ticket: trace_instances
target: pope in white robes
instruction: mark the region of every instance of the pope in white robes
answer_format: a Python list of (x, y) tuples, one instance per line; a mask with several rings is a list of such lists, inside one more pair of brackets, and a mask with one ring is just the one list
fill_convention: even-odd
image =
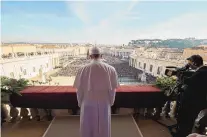
[(90, 56), (92, 60), (89, 64), (84, 66), (79, 70), (74, 83), (74, 87), (77, 88), (77, 96), (78, 104), (81, 109), (80, 110), (80, 129), (81, 137), (111, 137), (111, 107), (113, 104), (115, 100), (115, 89), (119, 86), (118, 81), (118, 76), (116, 71), (115, 68), (101, 61), (101, 54), (99, 48), (95, 47), (93, 47), (90, 51)]

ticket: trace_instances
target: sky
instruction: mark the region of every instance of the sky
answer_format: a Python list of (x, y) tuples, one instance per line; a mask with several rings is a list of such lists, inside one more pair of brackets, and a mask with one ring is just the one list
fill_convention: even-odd
[(190, 37), (201, 38), (207, 38), (207, 1), (130, 1), (100, 1), (94, 1), (5, 1), (1, 2), (1, 37), (3, 42), (51, 42), (60, 43), (87, 43), (110, 44), (126, 44), (132, 40), (147, 38), (145, 39), (158, 38), (162, 39), (175, 38), (186, 38)]

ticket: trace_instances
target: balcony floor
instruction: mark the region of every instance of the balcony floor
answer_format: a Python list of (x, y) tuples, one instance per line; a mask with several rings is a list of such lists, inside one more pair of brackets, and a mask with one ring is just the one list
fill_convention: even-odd
[[(2, 127), (2, 134), (1, 132), (2, 137), (42, 137), (45, 132), (47, 129), (50, 123), (51, 122), (45, 121), (39, 121), (41, 122), (33, 121), (19, 121), (21, 122), (13, 123), (4, 123), (4, 125)], [(141, 116), (140, 116), (137, 121), (136, 121), (143, 136), (144, 137), (171, 137), (170, 133), (169, 133), (167, 128), (166, 128), (154, 121), (149, 119), (146, 119)], [(58, 115), (65, 115), (65, 112), (59, 110)], [(111, 129), (113, 130), (113, 128)], [(111, 132), (113, 133), (113, 131)], [(57, 113), (56, 114), (57, 116)]]
[(49, 121), (37, 122), (39, 121), (19, 121), (21, 122), (13, 123), (4, 123), (2, 127), (1, 128), (1, 136), (4, 137), (42, 137), (42, 136), (46, 130), (50, 123)]

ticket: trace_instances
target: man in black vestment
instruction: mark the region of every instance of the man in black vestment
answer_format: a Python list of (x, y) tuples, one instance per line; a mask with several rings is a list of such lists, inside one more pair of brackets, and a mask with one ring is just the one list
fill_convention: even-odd
[(185, 137), (189, 135), (192, 131), (192, 129), (194, 125), (195, 120), (197, 117), (200, 111), (206, 108), (207, 108), (207, 66), (204, 66), (202, 57), (198, 55), (194, 55), (189, 58), (188, 57), (190, 67), (195, 70), (195, 72), (191, 77), (184, 80), (184, 84), (188, 85), (186, 86), (188, 87), (184, 90), (183, 95), (181, 101), (181, 108), (179, 112), (178, 113), (178, 120), (177, 118), (178, 126), (179, 126), (178, 129), (176, 136), (177, 137)]

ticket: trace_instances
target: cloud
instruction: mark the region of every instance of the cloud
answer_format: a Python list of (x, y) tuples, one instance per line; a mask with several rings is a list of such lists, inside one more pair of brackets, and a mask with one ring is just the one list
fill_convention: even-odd
[[(119, 25), (123, 20), (132, 20), (139, 19), (138, 15), (137, 17), (137, 12), (132, 12), (133, 9), (138, 2), (139, 1), (132, 1), (122, 9), (118, 9), (114, 8), (114, 12), (105, 18), (101, 20), (100, 20), (98, 24), (93, 26), (89, 26), (85, 28), (80, 32), (79, 33), (79, 39), (80, 39), (84, 42), (93, 42), (97, 41), (98, 43), (107, 44), (123, 44), (123, 42), (126, 43), (129, 41), (129, 38), (127, 38), (127, 34), (125, 34), (125, 29)], [(83, 9), (80, 10), (83, 12)], [(87, 13), (85, 10), (84, 13)], [(126, 4), (128, 3), (123, 3)]]
[(88, 12), (87, 5), (88, 7), (87, 2), (82, 2), (84, 1), (78, 2), (72, 2), (68, 1), (67, 3), (66, 1), (66, 4), (69, 10), (71, 10), (68, 12), (72, 11), (82, 22), (86, 24), (90, 23), (90, 14)]
[(111, 23), (115, 23), (119, 22), (119, 21), (124, 19), (128, 19), (132, 18), (137, 17), (138, 13), (139, 12), (134, 12), (132, 11), (134, 7), (138, 4), (138, 1), (136, 0), (135, 1), (131, 1), (128, 6), (125, 7), (127, 8), (119, 10), (112, 14), (106, 19), (104, 20), (107, 20), (111, 22)]
[(207, 17), (207, 13), (203, 12), (199, 12), (201, 13), (189, 13), (178, 16), (174, 18), (172, 18), (166, 21), (164, 21), (156, 25), (152, 26), (149, 28), (145, 29), (140, 32), (139, 36), (145, 38), (160, 38), (164, 39), (171, 38), (183, 38), (190, 37), (203, 38), (207, 38)]
[[(131, 40), (135, 39), (150, 38), (159, 38), (163, 39), (172, 38), (183, 38), (190, 37), (203, 38), (207, 38), (207, 13), (202, 12), (200, 13), (191, 13), (185, 14), (172, 18), (168, 20), (165, 20), (160, 23), (156, 24), (152, 24), (152, 26), (147, 28), (138, 28), (140, 27), (135, 28), (127, 29), (121, 26), (115, 24), (111, 24), (108, 20), (103, 21), (98, 25), (90, 27), (80, 30), (73, 32), (64, 32), (64, 35), (52, 34), (47, 34), (46, 38), (44, 34), (32, 36), (22, 35), (15, 36), (14, 41), (25, 41), (25, 37), (27, 41), (57, 42), (78, 42), (83, 43), (87, 42), (94, 43), (95, 41), (99, 44), (127, 44)], [(3, 35), (2, 39), (4, 40), (7, 38)], [(11, 36), (6, 39), (10, 41)]]
[[(17, 40), (17, 39), (21, 40), (25, 38), (30, 41), (35, 41), (38, 39), (42, 40), (40, 41), (45, 41), (64, 42), (69, 41), (78, 42), (93, 42), (97, 41), (99, 43), (122, 43), (122, 42), (125, 38), (120, 39), (121, 36), (122, 38), (123, 33), (125, 30), (118, 25), (121, 21), (125, 20), (129, 20), (137, 19), (137, 15), (135, 18), (136, 13), (132, 11), (134, 7), (137, 3), (139, 1), (125, 2), (109, 3), (105, 3), (104, 7), (102, 7), (104, 3), (92, 3), (80, 1), (81, 2), (66, 2), (66, 6), (68, 7), (68, 12), (70, 16), (72, 11), (72, 13), (74, 13), (77, 18), (81, 20), (81, 21), (84, 25), (85, 28), (80, 29), (74, 32), (74, 31), (69, 30), (65, 30), (64, 34), (59, 32), (61, 35), (48, 33), (46, 38), (44, 34), (34, 35), (29, 36), (31, 35), (20, 36), (14, 39)], [(44, 18), (46, 19), (55, 18), (55, 20), (59, 20), (57, 15), (53, 14), (44, 14), (24, 13), (24, 17), (31, 19), (38, 18)], [(97, 11), (98, 8), (92, 8), (95, 6), (101, 6), (103, 11), (102, 12), (108, 11), (107, 7), (111, 10), (110, 14), (106, 14), (109, 15), (103, 18), (101, 15), (99, 19), (94, 25), (95, 20), (94, 15), (99, 13), (93, 11)], [(25, 29), (30, 31), (35, 30), (34, 32), (39, 32), (36, 30), (41, 30), (46, 32), (47, 28), (48, 27), (39, 29), (35, 27), (39, 27), (41, 28), (41, 26), (29, 26), (25, 24), (22, 24), (21, 28)], [(90, 24), (92, 23), (93, 25)]]
[(139, 1), (137, 0), (133, 0), (135, 1), (131, 1), (126, 11), (128, 13), (130, 13), (137, 4)]
[(148, 28), (138, 28), (140, 27), (130, 29), (126, 29), (123, 27), (113, 26), (117, 24), (113, 25), (106, 21), (96, 26), (88, 28), (81, 32), (82, 40), (95, 41), (97, 41), (97, 43), (116, 44), (127, 44), (130, 40), (134, 39), (151, 38), (159, 38), (163, 39), (172, 38), (185, 38), (190, 37), (203, 38), (207, 38), (207, 13), (202, 12), (200, 13), (192, 13), (184, 14), (168, 20), (162, 21), (161, 23), (157, 24), (152, 24), (152, 26)]
[(157, 24), (152, 24), (150, 27), (146, 28), (141, 28), (138, 26), (134, 28), (125, 28), (121, 25), (121, 21), (126, 20), (131, 21), (135, 20), (140, 19), (138, 10), (134, 11), (133, 12), (133, 8), (138, 4), (138, 1), (132, 1), (125, 9), (119, 10), (111, 14), (111, 15), (104, 19), (100, 21), (98, 25), (86, 28), (81, 33), (83, 38), (82, 39), (90, 41), (96, 41), (102, 43), (113, 43), (118, 44), (127, 43), (131, 40), (133, 39), (146, 38), (160, 38), (164, 39), (171, 38), (182, 38), (191, 37), (202, 38), (206, 38), (207, 30), (207, 13), (203, 12), (198, 12), (188, 13), (182, 14), (176, 17), (161, 21)]
[[(67, 2), (68, 10), (72, 11), (81, 21), (84, 25), (80, 28), (75, 28), (74, 30), (66, 29), (63, 31), (65, 32), (59, 31), (56, 33), (49, 33), (52, 31), (45, 31), (49, 28), (43, 28), (42, 31), (46, 33), (37, 33), (34, 35), (21, 35), (12, 39), (19, 40), (17, 39), (23, 40), (34, 41), (57, 42), (82, 42), (80, 43), (88, 42), (92, 43), (96, 42), (102, 44), (127, 44), (131, 40), (135, 39), (150, 38), (159, 38), (163, 39), (172, 38), (183, 38), (190, 37), (203, 38), (207, 38), (207, 12), (196, 12), (181, 14), (175, 17), (171, 18), (167, 20), (160, 20), (158, 24), (151, 23), (151, 26), (146, 27), (142, 27), (134, 25), (133, 24), (134, 28), (130, 27), (125, 27), (122, 22), (136, 23), (135, 20), (139, 20), (141, 22), (142, 20), (139, 15), (139, 9), (135, 9), (135, 7), (140, 1), (133, 1), (130, 3), (123, 3), (126, 5), (118, 5), (108, 14), (102, 18), (98, 20), (94, 18), (94, 14), (100, 14), (97, 12), (93, 12), (98, 9), (91, 9), (90, 3), (84, 2)], [(47, 14), (49, 15), (41, 15), (43, 18), (48, 17), (50, 18), (59, 16)], [(21, 26), (26, 29), (31, 29), (38, 30), (36, 27), (29, 28), (29, 26)], [(33, 14), (29, 14), (29, 17), (38, 16)], [(13, 37), (9, 35), (7, 39), (11, 39)], [(6, 36), (3, 36), (2, 40), (6, 39)], [(109, 8), (113, 8), (112, 4)]]
[(50, 13), (52, 14), (47, 13), (49, 14), (44, 13), (46, 14), (42, 13), (37, 14), (33, 13), (24, 13), (20, 15), (23, 16), (27, 18), (33, 19), (36, 18), (49, 19), (56, 18), (60, 18), (58, 19), (63, 18), (63, 19), (66, 17), (59, 16), (56, 14), (54, 14)]

